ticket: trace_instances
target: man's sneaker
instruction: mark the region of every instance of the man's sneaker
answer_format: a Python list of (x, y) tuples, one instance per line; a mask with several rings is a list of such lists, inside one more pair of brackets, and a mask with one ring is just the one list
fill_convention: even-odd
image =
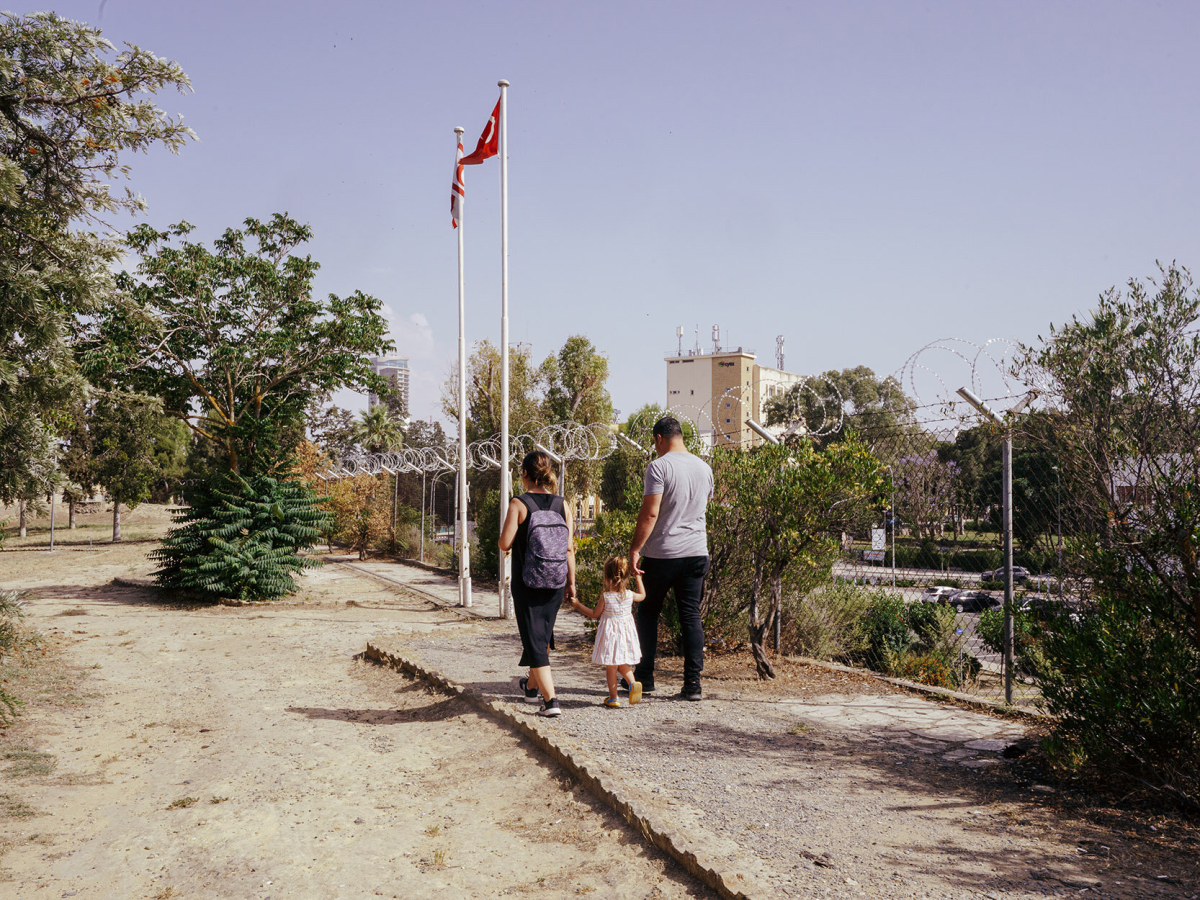
[(679, 695), (680, 698), (687, 701), (700, 701), (702, 698), (701, 686), (697, 685), (695, 686), (685, 686)]
[[(619, 699), (615, 697), (609, 697), (604, 700), (603, 705), (607, 708), (615, 709), (621, 707), (621, 703)], [(631, 701), (631, 703), (635, 701)]]
[[(639, 681), (633, 682), (641, 685), (641, 693), (653, 693), (655, 689), (653, 678), (644, 678)], [(622, 676), (619, 681), (621, 690), (629, 691), (631, 684)]]
[(518, 681), (519, 687), (523, 694), (525, 702), (532, 703), (538, 703), (540, 696), (538, 689), (532, 689), (528, 687), (528, 677), (521, 677)]
[(555, 717), (560, 716), (562, 711), (556, 698), (552, 698), (544, 701), (538, 711), (538, 715), (545, 717)]
[(628, 696), (628, 701), (630, 705), (637, 704), (642, 698), (643, 688), (641, 683), (635, 680), (629, 687)]

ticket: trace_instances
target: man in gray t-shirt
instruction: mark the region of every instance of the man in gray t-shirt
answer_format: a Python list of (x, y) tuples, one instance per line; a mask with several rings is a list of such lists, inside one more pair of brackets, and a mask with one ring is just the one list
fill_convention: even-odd
[(659, 617), (668, 591), (673, 590), (683, 634), (684, 660), (684, 682), (681, 696), (689, 700), (701, 700), (700, 674), (703, 668), (704, 637), (700, 612), (704, 580), (709, 564), (706, 534), (706, 509), (714, 488), (713, 472), (706, 462), (686, 450), (679, 422), (672, 417), (663, 417), (654, 426), (654, 439), (657, 456), (647, 467), (643, 500), (630, 550), (631, 569), (643, 575), (646, 593), (636, 615), (642, 658), (634, 672), (644, 692), (653, 691)]

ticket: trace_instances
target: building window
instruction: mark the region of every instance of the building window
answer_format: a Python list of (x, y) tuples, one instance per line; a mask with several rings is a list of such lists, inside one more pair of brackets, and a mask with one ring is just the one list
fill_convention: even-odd
[(690, 393), (692, 395), (694, 395), (694, 390), (691, 390)]
[(729, 424), (731, 421), (731, 419), (727, 417), (726, 419), (726, 423)]

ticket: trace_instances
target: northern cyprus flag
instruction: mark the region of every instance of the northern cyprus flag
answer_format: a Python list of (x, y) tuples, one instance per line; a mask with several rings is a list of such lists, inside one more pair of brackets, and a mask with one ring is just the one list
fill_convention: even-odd
[(452, 227), (457, 229), (462, 218), (463, 204), (465, 197), (463, 146), (460, 135), (457, 146), (456, 160), (452, 185), (451, 209), (452, 215)]

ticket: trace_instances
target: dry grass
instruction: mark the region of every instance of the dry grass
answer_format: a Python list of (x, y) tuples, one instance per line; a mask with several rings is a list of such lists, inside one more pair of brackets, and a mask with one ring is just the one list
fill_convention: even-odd
[(18, 747), (6, 751), (3, 755), (4, 759), (10, 761), (10, 765), (3, 770), (3, 774), (10, 778), (15, 778), (38, 775), (47, 775), (52, 772), (56, 764), (56, 760), (53, 754), (24, 747)]
[(22, 819), (33, 817), (37, 813), (31, 807), (19, 799), (7, 794), (0, 794), (0, 817)]
[[(73, 531), (66, 527), (68, 519), (66, 506), (60, 504), (56, 511), (55, 534), (55, 548), (84, 548), (112, 543), (112, 507), (109, 503), (100, 511), (76, 515), (76, 527)], [(169, 507), (155, 504), (143, 504), (132, 510), (121, 508), (122, 541), (134, 543), (159, 539), (170, 525)], [(49, 515), (34, 517), (29, 520), (25, 539), (18, 536), (16, 507), (0, 507), (0, 521), (9, 520), (5, 528), (3, 544), (5, 551), (47, 549), (49, 545)]]
[(199, 799), (195, 797), (185, 797), (176, 800), (169, 804), (167, 809), (179, 809), (188, 808), (199, 802)]

